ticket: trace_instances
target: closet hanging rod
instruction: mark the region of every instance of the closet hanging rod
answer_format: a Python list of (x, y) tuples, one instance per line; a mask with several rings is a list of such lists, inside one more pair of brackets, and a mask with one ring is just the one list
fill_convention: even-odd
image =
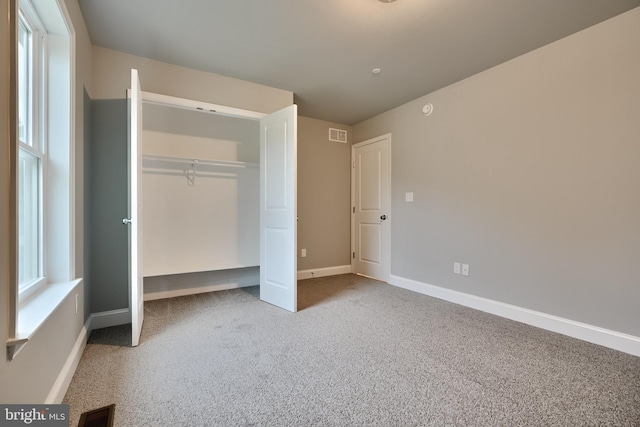
[(209, 159), (194, 158), (170, 156), (144, 154), (143, 159), (162, 161), (178, 163), (199, 164), (220, 166), (233, 167), (259, 167), (258, 163), (243, 162), (237, 161), (232, 161)]
[(253, 111), (226, 106), (187, 99), (149, 92), (142, 91), (142, 100), (146, 103), (172, 107), (177, 108), (201, 112), (245, 119), (258, 120), (265, 116), (266, 114)]

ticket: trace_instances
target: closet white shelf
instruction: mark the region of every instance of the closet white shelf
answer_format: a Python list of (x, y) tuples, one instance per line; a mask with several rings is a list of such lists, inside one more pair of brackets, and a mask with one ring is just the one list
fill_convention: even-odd
[(192, 158), (184, 157), (168, 156), (145, 154), (142, 159), (170, 162), (175, 163), (188, 164), (192, 166), (199, 165), (199, 164), (208, 165), (242, 168), (253, 167), (259, 167), (258, 163), (243, 162), (237, 161), (231, 161), (211, 159)]

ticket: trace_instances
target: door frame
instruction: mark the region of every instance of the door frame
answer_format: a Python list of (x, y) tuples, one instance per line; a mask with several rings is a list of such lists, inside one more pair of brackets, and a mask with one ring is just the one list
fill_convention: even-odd
[(392, 189), (391, 185), (392, 169), (392, 134), (388, 133), (352, 145), (351, 148), (351, 240), (351, 273), (357, 274), (356, 270), (355, 255), (357, 245), (356, 238), (355, 210), (356, 202), (355, 198), (356, 194), (355, 188), (356, 180), (355, 154), (357, 149), (364, 146), (384, 140), (388, 140), (388, 176), (387, 178), (388, 192), (387, 196), (389, 205), (388, 208), (389, 214), (387, 232), (388, 247), (383, 249), (383, 256), (388, 264), (387, 275), (384, 280), (387, 284), (391, 275), (391, 222), (393, 218), (392, 211)]

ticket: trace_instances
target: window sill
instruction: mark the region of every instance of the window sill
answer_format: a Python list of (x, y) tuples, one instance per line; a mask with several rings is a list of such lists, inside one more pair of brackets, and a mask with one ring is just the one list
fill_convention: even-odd
[(7, 340), (7, 355), (9, 360), (12, 360), (24, 346), (30, 340), (70, 293), (84, 280), (80, 278), (67, 282), (63, 282), (48, 284), (20, 304), (18, 315), (17, 329), (14, 337)]

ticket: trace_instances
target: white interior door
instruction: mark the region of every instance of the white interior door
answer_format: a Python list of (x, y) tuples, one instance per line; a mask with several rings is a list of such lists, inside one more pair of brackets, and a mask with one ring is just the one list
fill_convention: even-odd
[(260, 158), (260, 299), (269, 303), (293, 312), (297, 311), (297, 203), (296, 199), (297, 159), (297, 106), (293, 105), (261, 118)]
[(129, 171), (129, 218), (123, 221), (129, 224), (129, 279), (130, 305), (132, 325), (132, 346), (137, 346), (139, 343), (144, 314), (142, 263), (142, 196), (141, 192), (142, 182), (142, 96), (137, 69), (131, 69), (131, 88), (129, 92)]
[(390, 148), (391, 134), (355, 144), (352, 148), (352, 158), (353, 162), (352, 177), (353, 216), (352, 229), (353, 272), (387, 282), (389, 278), (390, 250)]

